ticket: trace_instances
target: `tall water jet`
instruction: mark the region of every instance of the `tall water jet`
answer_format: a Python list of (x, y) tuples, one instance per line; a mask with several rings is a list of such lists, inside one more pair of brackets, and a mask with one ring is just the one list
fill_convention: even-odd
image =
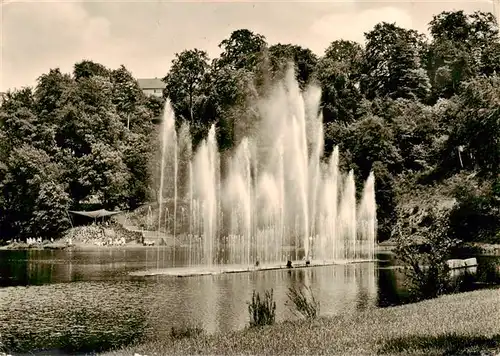
[[(323, 198), (324, 206), (324, 229), (321, 237), (331, 242), (331, 245), (329, 249), (331, 251), (330, 258), (334, 260), (340, 258), (337, 253), (340, 249), (340, 239), (336, 238), (339, 232), (338, 227), (337, 218), (339, 174), (338, 163), (339, 165), (339, 151), (338, 146), (335, 146), (332, 154), (328, 163), (324, 186), (324, 194)], [(328, 254), (325, 250), (326, 255), (325, 258), (328, 258)]]
[[(279, 206), (278, 235), (279, 239), (278, 244), (282, 248), (284, 244), (285, 224), (285, 188), (284, 165), (284, 149), (282, 139), (280, 139), (278, 146), (278, 176), (277, 180), (279, 185)], [(278, 251), (278, 261), (283, 260), (281, 251)]]
[[(174, 245), (175, 247), (175, 242), (177, 226), (176, 222), (177, 220), (177, 210), (178, 188), (178, 151), (177, 136), (175, 131), (175, 129), (173, 133), (174, 135), (173, 139), (174, 141), (174, 196), (173, 225), (173, 239)], [(174, 251), (175, 253), (175, 248)]]
[[(310, 153), (309, 158), (309, 234), (315, 238), (317, 234), (317, 223), (318, 195), (321, 182), (321, 159), (323, 155), (324, 144), (323, 129), (323, 119), (321, 114), (318, 114), (321, 100), (321, 89), (316, 86), (310, 86), (304, 93), (304, 107), (306, 122), (306, 135)], [(319, 241), (316, 241), (316, 247)]]
[(258, 191), (257, 201), (260, 214), (258, 223), (261, 228), (257, 231), (256, 242), (256, 252), (259, 261), (266, 263), (272, 262), (279, 251), (281, 246), (276, 246), (276, 241), (280, 241), (276, 237), (275, 227), (279, 227), (279, 218), (280, 212), (279, 201), (279, 191), (276, 183), (273, 177), (268, 173), (264, 173), (261, 177), (257, 187)]
[[(193, 184), (192, 141), (190, 133), (190, 127), (188, 123), (184, 122), (179, 129), (179, 134), (175, 136), (177, 145), (175, 149), (174, 174), (176, 178), (174, 182), (174, 211), (177, 211), (177, 207), (180, 203), (183, 214), (180, 225), (181, 233), (187, 234), (189, 241), (189, 249), (188, 253), (190, 265), (192, 262), (192, 240), (194, 232), (193, 225), (193, 218), (194, 214), (193, 207)], [(174, 228), (174, 242), (176, 242), (176, 237), (179, 227), (177, 224)], [(185, 217), (186, 210), (188, 213), (187, 219)], [(174, 219), (175, 223), (177, 219), (175, 215)], [(187, 228), (185, 225), (187, 222)]]
[(339, 220), (340, 233), (343, 238), (344, 243), (341, 247), (344, 259), (351, 260), (355, 258), (356, 236), (356, 196), (354, 174), (352, 170), (351, 170), (345, 180), (340, 209)]
[[(162, 124), (161, 131), (161, 148), (160, 181), (160, 185), (158, 195), (158, 227), (157, 231), (158, 237), (158, 241), (160, 240), (161, 226), (161, 217), (163, 209), (163, 195), (165, 176), (164, 178), (167, 153), (167, 147), (169, 143), (169, 140), (175, 130), (175, 115), (172, 107), (169, 100), (167, 100), (164, 107)], [(159, 253), (157, 254), (158, 258), (157, 263), (159, 263)], [(158, 246), (160, 245), (158, 242)]]
[(360, 258), (373, 259), (374, 257), (374, 252), (376, 237), (376, 207), (375, 184), (375, 177), (373, 172), (371, 172), (368, 177), (364, 185), (363, 196), (358, 209), (358, 222), (359, 236), (358, 240), (361, 244), (359, 251), (361, 255)]
[(226, 189), (225, 210), (231, 213), (230, 233), (232, 252), (231, 260), (235, 263), (241, 263), (250, 264), (252, 259), (252, 242), (253, 196), (252, 181), (250, 144), (247, 138), (244, 138), (237, 149), (235, 154), (232, 158), (229, 170), (229, 174), (226, 180), (227, 187)]
[(188, 162), (189, 186), (189, 191), (188, 195), (189, 207), (190, 216), (189, 214), (189, 228), (188, 232), (189, 236), (189, 265), (193, 264), (192, 263), (192, 241), (194, 233), (194, 228), (193, 224), (195, 215), (194, 209), (193, 192), (193, 169), (192, 162)]
[[(321, 117), (317, 118), (319, 119), (313, 121), (311, 126), (312, 126), (313, 135), (312, 142), (312, 150), (309, 162), (309, 214), (310, 218), (309, 220), (310, 226), (309, 230), (314, 240), (316, 236), (317, 212), (317, 205), (318, 191), (321, 179), (320, 161), (323, 151), (323, 129)], [(326, 247), (325, 244), (326, 242), (324, 238), (316, 238), (315, 245), (312, 247), (317, 251), (316, 255), (322, 254)]]
[(200, 222), (202, 223), (203, 255), (204, 264), (211, 265), (214, 263), (214, 247), (217, 243), (218, 235), (217, 237), (218, 205), (217, 199), (218, 181), (218, 152), (214, 125), (212, 125), (207, 138), (202, 142), (198, 151), (195, 157), (195, 183), (196, 193), (201, 205), (202, 217)]

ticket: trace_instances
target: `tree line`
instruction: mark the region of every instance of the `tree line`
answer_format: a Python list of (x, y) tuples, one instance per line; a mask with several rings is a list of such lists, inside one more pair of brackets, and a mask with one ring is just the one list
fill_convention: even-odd
[[(365, 44), (342, 40), (333, 41), (320, 57), (310, 50), (294, 44), (268, 44), (264, 36), (245, 29), (236, 30), (220, 43), (222, 54), (212, 61), (204, 50), (192, 49), (176, 54), (169, 71), (163, 79), (166, 84), (164, 98), (169, 97), (176, 115), (176, 126), (189, 122), (194, 147), (198, 144), (215, 122), (221, 153), (230, 152), (258, 119), (255, 102), (272, 88), (273, 82), (283, 77), (290, 62), (294, 62), (296, 78), (302, 88), (315, 83), (322, 88), (321, 106), (327, 155), (337, 144), (342, 152), (341, 169), (354, 169), (360, 186), (372, 169), (375, 173), (379, 223), (378, 238), (384, 240), (394, 236), (397, 224), (438, 201), (451, 201), (450, 232), (465, 240), (498, 240), (500, 184), (498, 173), (500, 158), (500, 46), (498, 25), (492, 13), (453, 11), (436, 14), (429, 23), (430, 38), (419, 32), (382, 22), (365, 34)], [(123, 66), (113, 71), (90, 60), (75, 64), (72, 76), (53, 69), (39, 77), (36, 87), (9, 92), (0, 110), (0, 220), (0, 233), (5, 238), (15, 236), (52, 236), (68, 227), (67, 209), (83, 208), (93, 198), (105, 207), (132, 209), (155, 197), (150, 188), (151, 174), (150, 159), (155, 152), (153, 118), (160, 115), (164, 99), (145, 96), (129, 71)]]

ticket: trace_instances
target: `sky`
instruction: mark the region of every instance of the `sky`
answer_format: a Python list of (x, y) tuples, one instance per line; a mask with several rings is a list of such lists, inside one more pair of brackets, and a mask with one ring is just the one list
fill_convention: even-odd
[(62, 72), (70, 73), (75, 63), (85, 59), (93, 60), (111, 68), (116, 68), (123, 64), (138, 78), (152, 78), (165, 76), (175, 55), (185, 49), (196, 48), (206, 50), (212, 59), (221, 52), (217, 45), (235, 30), (245, 28), (265, 36), (269, 44), (284, 43), (296, 44), (309, 48), (318, 55), (322, 55), (329, 43), (338, 39), (352, 40), (364, 43), (364, 33), (380, 22), (394, 22), (400, 26), (427, 32), (427, 25), (434, 15), (446, 10), (493, 11), (491, 0), (447, 1), (422, 1), (334, 0), (318, 2), (278, 1), (247, 2), (239, 0), (214, 2), (192, 1), (188, 2), (159, 0), (143, 1), (72, 1), (68, 0), (43, 1), (0, 0), (0, 92), (15, 88), (35, 85), (37, 77), (53, 68), (60, 68)]

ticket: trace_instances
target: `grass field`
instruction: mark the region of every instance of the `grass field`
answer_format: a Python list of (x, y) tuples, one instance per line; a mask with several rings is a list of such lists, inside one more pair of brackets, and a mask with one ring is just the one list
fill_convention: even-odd
[(351, 315), (337, 317), (321, 318), (311, 322), (305, 321), (286, 322), (259, 329), (248, 329), (226, 334), (203, 335), (177, 340), (170, 339), (154, 340), (105, 354), (106, 355), (132, 355), (137, 352), (142, 355), (221, 354), (326, 355), (500, 355), (500, 289), (488, 289), (473, 292), (450, 295), (418, 303), (388, 308), (374, 308)]

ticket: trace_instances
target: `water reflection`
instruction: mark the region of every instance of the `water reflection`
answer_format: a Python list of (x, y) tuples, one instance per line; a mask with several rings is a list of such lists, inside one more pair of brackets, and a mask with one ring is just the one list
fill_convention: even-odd
[[(184, 279), (174, 279), (175, 283), (162, 276), (156, 277), (155, 281), (169, 285), (173, 282), (172, 288), (184, 290), (182, 300), (187, 305), (200, 305), (201, 301), (190, 301), (194, 296), (187, 289), (192, 288), (207, 287), (202, 297), (214, 300), (221, 294), (221, 309), (234, 311), (230, 314), (235, 315), (234, 309), (241, 307), (239, 300), (248, 300), (252, 290), (262, 291), (273, 287), (278, 306), (284, 305), (288, 288), (301, 285), (311, 286), (312, 290), (319, 295), (324, 313), (334, 313), (327, 305), (332, 304), (326, 299), (344, 300), (336, 303), (336, 307), (344, 309), (348, 306), (359, 309), (367, 307), (374, 298), (379, 306), (399, 304), (404, 293), (401, 273), (394, 269), (380, 268), (395, 263), (389, 255), (379, 255), (380, 262), (304, 269), (295, 269), (284, 271), (270, 271), (251, 274), (231, 274), (222, 276), (218, 282), (207, 276), (193, 279), (200, 285), (193, 286)], [(0, 251), (0, 287), (50, 284), (83, 281), (101, 281), (136, 280), (141, 278), (128, 276), (129, 272), (159, 266), (164, 268), (173, 266), (172, 253), (169, 249), (159, 249), (154, 247), (137, 249), (102, 249), (79, 251), (45, 250), (15, 251)], [(178, 252), (176, 256), (176, 266), (186, 265), (186, 256)], [(217, 329), (218, 322), (207, 322), (209, 327)], [(293, 316), (286, 310), (280, 310), (287, 317)], [(237, 325), (242, 325), (242, 317), (238, 317)], [(210, 286), (219, 283), (215, 292)], [(200, 308), (196, 306), (191, 313), (197, 313)]]
[(377, 305), (383, 307), (399, 305), (409, 300), (409, 297), (407, 289), (405, 285), (405, 276), (403, 271), (398, 267), (399, 263), (393, 254), (389, 253), (380, 253), (378, 256), (377, 281), (378, 289), (378, 298)]

